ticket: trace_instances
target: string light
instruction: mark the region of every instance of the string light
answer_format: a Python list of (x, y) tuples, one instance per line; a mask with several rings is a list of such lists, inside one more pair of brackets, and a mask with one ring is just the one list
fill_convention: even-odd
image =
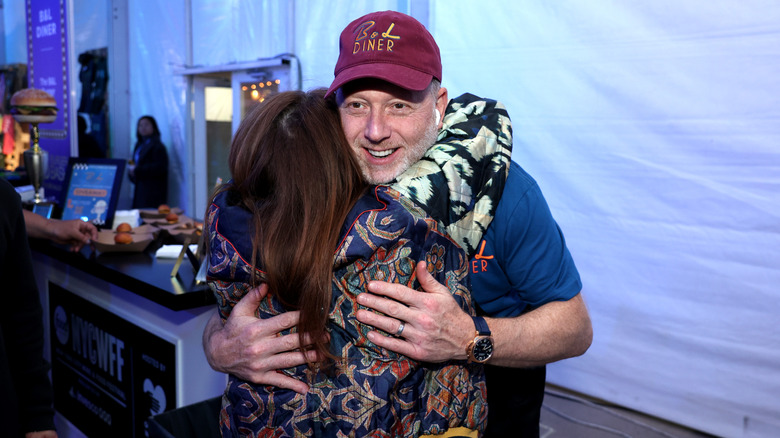
[[(282, 84), (280, 79), (271, 79), (264, 81), (259, 81), (256, 83), (246, 84), (242, 84), (241, 88), (243, 92), (250, 91), (248, 96), (253, 101), (259, 103), (264, 102), (266, 97), (278, 91), (278, 86)], [(272, 88), (277, 85), (276, 89)]]

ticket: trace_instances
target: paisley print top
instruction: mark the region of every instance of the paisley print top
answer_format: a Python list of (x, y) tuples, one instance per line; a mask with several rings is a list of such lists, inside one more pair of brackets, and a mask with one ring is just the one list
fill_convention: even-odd
[[(365, 337), (371, 328), (356, 321), (356, 295), (365, 291), (369, 280), (385, 280), (420, 289), (414, 270), (417, 261), (426, 260), (434, 279), (447, 286), (462, 309), (474, 315), (467, 275), (468, 258), (490, 222), (505, 181), (511, 153), (511, 128), (505, 111), (499, 103), (465, 95), (450, 102), (438, 141), (420, 161), (390, 186), (377, 186), (356, 203), (342, 227), (340, 243), (334, 255), (333, 289), (328, 326), (333, 354), (341, 359), (333, 371), (312, 375), (307, 365), (281, 370), (287, 375), (312, 382), (309, 392), (304, 395), (285, 389), (249, 383), (231, 375), (224, 395), (220, 423), (223, 436), (406, 437), (441, 433), (454, 426), (483, 431), (487, 416), (486, 391), (482, 367), (459, 360), (436, 364), (418, 362), (376, 346)], [(223, 192), (208, 209), (207, 220), (209, 239), (209, 283), (216, 296), (222, 317), (226, 318), (235, 304), (251, 287), (251, 240), (251, 214), (231, 201), (231, 192)], [(256, 310), (259, 318), (268, 318), (287, 311), (270, 293)], [(262, 279), (262, 266), (256, 271)]]

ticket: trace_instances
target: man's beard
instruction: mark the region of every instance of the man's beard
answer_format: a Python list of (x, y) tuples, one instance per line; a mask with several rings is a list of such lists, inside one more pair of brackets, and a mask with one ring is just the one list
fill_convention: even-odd
[(425, 153), (437, 140), (439, 131), (438, 126), (439, 118), (434, 116), (433, 122), (428, 125), (424, 134), (416, 144), (407, 148), (405, 156), (394, 163), (396, 172), (389, 179), (387, 176), (381, 177), (376, 177), (372, 176), (371, 167), (365, 163), (361, 163), (361, 171), (366, 181), (370, 184), (383, 184), (390, 183), (395, 180), (398, 176), (407, 170), (414, 164), (422, 158)]

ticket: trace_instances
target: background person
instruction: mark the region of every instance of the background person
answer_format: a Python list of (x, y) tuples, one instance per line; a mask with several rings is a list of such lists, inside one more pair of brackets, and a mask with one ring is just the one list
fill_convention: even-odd
[(3, 436), (33, 438), (57, 438), (54, 424), (53, 394), (48, 375), (49, 365), (43, 357), (44, 340), (41, 304), (34, 276), (20, 198), (8, 182), (0, 178), (0, 236), (0, 276), (3, 282), (3, 290), (9, 292), (6, 302), (0, 309), (0, 426)]
[[(494, 351), (486, 366), (489, 410), (487, 436), (539, 436), (539, 415), (544, 393), (545, 364), (585, 353), (593, 339), (590, 320), (581, 293), (582, 284), (564, 239), (535, 180), (513, 161), (493, 220), (479, 245), (480, 251), (472, 258), (470, 274), (473, 296), (493, 338)], [(329, 93), (334, 93), (341, 112), (342, 125), (365, 176), (372, 183), (390, 182), (420, 158), (431, 143), (425, 141), (430, 124), (410, 123), (409, 114), (437, 109), (443, 113), (448, 100), (446, 88), (435, 87), (437, 96), (422, 107), (407, 97), (441, 81), (441, 63), (437, 44), (420, 23), (405, 14), (389, 11), (371, 13), (350, 23), (341, 34), (339, 58)], [(405, 323), (404, 338), (389, 337), (377, 330), (368, 334), (369, 341), (421, 361), (435, 362), (468, 358), (467, 348), (475, 339), (476, 325), (439, 286), (425, 285), (425, 292), (374, 281), (368, 288), (377, 295), (359, 294), (358, 303), (386, 314), (361, 311), (356, 314), (360, 321), (390, 333)], [(306, 362), (297, 342), (272, 343), (280, 329), (293, 326), (298, 322), (292, 317), (258, 321), (245, 312), (238, 314), (234, 311), (223, 326), (213, 316), (204, 332), (204, 350), (213, 369), (234, 373), (254, 382), (281, 385), (303, 392), (309, 390), (305, 382), (277, 379), (275, 370)], [(364, 44), (366, 37), (392, 37), (393, 51), (376, 49), (388, 45)], [(501, 132), (479, 132), (484, 135), (501, 136)]]
[(105, 158), (105, 154), (98, 142), (91, 134), (87, 132), (87, 123), (85, 118), (79, 114), (78, 117), (78, 147), (79, 149), (78, 156), (84, 158)]
[(166, 148), (160, 139), (160, 132), (156, 121), (151, 115), (145, 115), (138, 119), (136, 136), (137, 140), (134, 150), (132, 161), (129, 167), (129, 180), (135, 184), (132, 208), (155, 208), (167, 203), (168, 181), (168, 156)]

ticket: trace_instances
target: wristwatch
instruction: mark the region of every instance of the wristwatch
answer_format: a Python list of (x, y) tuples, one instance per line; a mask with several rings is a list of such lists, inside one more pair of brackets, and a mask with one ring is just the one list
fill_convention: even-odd
[(487, 323), (483, 317), (479, 316), (474, 316), (473, 318), (476, 330), (476, 334), (473, 340), (467, 345), (466, 352), (469, 362), (484, 363), (490, 359), (493, 353), (494, 345), (490, 330)]

